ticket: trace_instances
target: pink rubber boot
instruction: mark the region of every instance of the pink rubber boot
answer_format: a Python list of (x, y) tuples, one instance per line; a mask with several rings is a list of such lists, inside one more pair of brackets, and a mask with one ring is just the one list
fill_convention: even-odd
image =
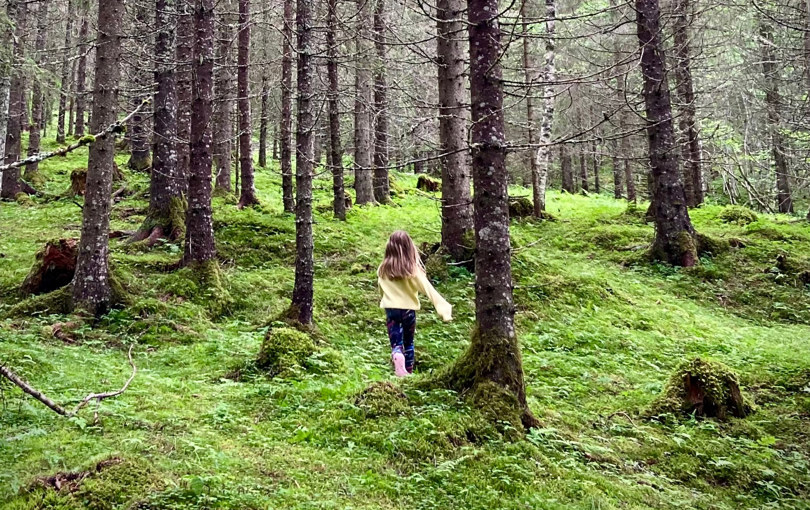
[(395, 375), (398, 377), (405, 377), (409, 375), (405, 367), (405, 360), (404, 355), (400, 352), (395, 352), (392, 356), (393, 361), (395, 370)]

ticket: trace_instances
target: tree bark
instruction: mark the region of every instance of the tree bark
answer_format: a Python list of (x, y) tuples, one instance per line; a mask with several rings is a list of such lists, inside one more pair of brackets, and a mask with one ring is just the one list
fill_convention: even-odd
[(532, 180), (534, 213), (534, 217), (541, 217), (546, 207), (546, 190), (552, 155), (550, 143), (551, 139), (555, 106), (554, 83), (556, 79), (555, 54), (555, 46), (556, 4), (555, 0), (545, 0), (545, 27), (546, 31), (544, 63), (542, 78), (545, 83), (543, 90), (543, 109), (539, 137), (540, 145), (536, 152), (532, 169)]
[(328, 98), (329, 132), (329, 157), (333, 181), (333, 209), (335, 217), (340, 220), (346, 221), (344, 178), (340, 132), (339, 76), (338, 61), (338, 46), (336, 40), (336, 33), (338, 28), (337, 9), (337, 0), (328, 0), (328, 14), (326, 38), (327, 52)]
[(771, 149), (776, 174), (777, 202), (779, 213), (793, 213), (793, 207), (787, 162), (784, 147), (784, 138), (781, 131), (781, 118), (779, 110), (782, 102), (779, 90), (779, 76), (774, 51), (773, 29), (769, 21), (763, 18), (759, 23), (760, 36), (762, 49), (762, 64), (765, 81), (765, 99), (767, 111), (768, 128), (771, 140)]
[[(10, 118), (9, 115), (9, 107), (14, 57), (12, 53), (5, 51), (0, 54), (0, 157), (5, 161), (6, 152), (7, 130)], [(4, 25), (0, 34), (0, 46), (7, 48), (11, 48), (14, 35), (14, 28), (11, 23)], [(16, 19), (18, 14), (18, 0), (9, 0), (6, 5), (6, 14), (10, 22)], [(6, 184), (5, 175), (0, 175), (0, 198), (6, 198), (2, 192), (4, 185)]]
[(295, 201), (293, 195), (292, 152), (292, 70), (293, 60), (292, 56), (293, 18), (293, 0), (284, 0), (284, 7), (282, 37), (281, 109), (280, 142), (283, 208), (285, 212), (295, 212)]
[(653, 258), (674, 265), (688, 267), (697, 264), (696, 233), (689, 218), (683, 185), (678, 169), (677, 150), (674, 134), (670, 94), (667, 77), (665, 58), (660, 35), (660, 12), (658, 0), (636, 0), (638, 38), (641, 52), (641, 67), (643, 78), (643, 94), (645, 102), (650, 164), (654, 181), (652, 208), (654, 215), (656, 231), (651, 253)]
[[(147, 121), (151, 116), (147, 108), (136, 113), (128, 127), (128, 131), (130, 146), (130, 158), (127, 164), (128, 168), (135, 171), (147, 171), (152, 165), (152, 159), (150, 147), (149, 131)], [(136, 62), (132, 68), (134, 93), (132, 97), (132, 107), (134, 108), (141, 104), (151, 93), (151, 81), (152, 75), (147, 68), (143, 68), (143, 62), (148, 61), (148, 55), (144, 48), (135, 48), (134, 55)], [(140, 2), (136, 4), (135, 25), (136, 29), (148, 34), (151, 28), (146, 3)]]
[[(5, 164), (13, 163), (19, 160), (21, 155), (21, 139), (23, 123), (26, 115), (23, 62), (25, 55), (25, 38), (28, 9), (26, 2), (12, 2), (7, 5), (9, 15), (14, 14), (15, 26), (13, 40), (12, 60), (13, 64), (11, 68), (12, 77), (9, 97), (8, 116), (5, 144)], [(0, 189), (0, 198), (12, 200), (22, 191), (19, 167), (3, 171)]]
[[(106, 313), (109, 309), (113, 299), (109, 268), (109, 234), (110, 208), (115, 150), (115, 138), (110, 136), (94, 142), (90, 147), (88, 163), (87, 184), (83, 212), (82, 230), (79, 244), (77, 264), (72, 286), (73, 308), (83, 310), (95, 316)], [(91, 119), (91, 132), (99, 132), (116, 121), (117, 96), (120, 77), (121, 45), (123, 38), (122, 25), (125, 12), (124, 0), (104, 0), (98, 4), (98, 44), (95, 60), (95, 80), (93, 94), (93, 109)]]
[(388, 168), (389, 161), (388, 144), (388, 108), (386, 74), (386, 59), (385, 32), (386, 28), (385, 13), (385, 0), (376, 0), (376, 5), (373, 17), (373, 27), (376, 56), (376, 65), (374, 75), (374, 152), (373, 189), (374, 199), (380, 203), (390, 202)]
[(259, 134), (259, 146), (258, 163), (261, 168), (267, 168), (268, 123), (269, 123), (269, 96), (270, 92), (269, 87), (269, 79), (265, 70), (262, 74), (261, 103), (261, 108)]
[[(614, 40), (614, 66), (616, 70), (616, 99), (619, 106), (616, 130), (620, 139), (616, 141), (616, 146), (619, 156), (613, 158), (614, 168), (614, 183), (620, 183), (623, 174), (626, 187), (626, 199), (635, 203), (636, 199), (635, 185), (630, 158), (631, 152), (628, 136), (624, 134), (629, 124), (627, 117), (627, 103), (625, 82), (628, 72), (628, 66), (624, 61), (624, 57), (621, 45), (621, 38), (617, 36)], [(621, 15), (617, 15), (614, 21), (621, 26), (625, 26)], [(618, 0), (610, 0), (611, 7), (616, 9)], [(620, 184), (618, 190), (614, 192), (617, 198), (621, 198)]]
[(579, 163), (580, 167), (580, 172), (581, 188), (584, 193), (589, 193), (589, 185), (587, 169), (587, 162), (586, 153), (584, 145), (580, 145)]
[(439, 105), (439, 129), (442, 175), (442, 246), (455, 261), (462, 261), (472, 250), (469, 234), (473, 228), (472, 203), (470, 192), (470, 157), (467, 145), (466, 133), (469, 116), (466, 106), (468, 102), (465, 75), (465, 21), (463, 17), (466, 4), (464, 0), (438, 0), (437, 5), (437, 53)]
[(154, 78), (157, 87), (154, 97), (154, 127), (153, 150), (154, 158), (150, 180), (150, 202), (145, 221), (132, 240), (137, 241), (145, 239), (150, 246), (160, 238), (174, 240), (183, 238), (185, 227), (185, 202), (183, 198), (181, 183), (184, 179), (178, 171), (178, 156), (175, 144), (177, 129), (177, 100), (174, 65), (175, 32), (172, 28), (172, 16), (176, 9), (176, 0), (155, 0), (155, 25), (157, 29), (154, 54), (156, 60)]
[(292, 299), (292, 310), (297, 320), (302, 324), (307, 325), (312, 323), (313, 309), (313, 286), (314, 272), (312, 216), (313, 139), (315, 123), (312, 108), (313, 83), (314, 73), (312, 56), (315, 50), (312, 46), (312, 9), (310, 0), (298, 0), (296, 16), (297, 34), (297, 103), (298, 117), (296, 139), (296, 254), (295, 281)]
[(689, 43), (688, 28), (690, 26), (691, 8), (690, 0), (676, 0), (673, 5), (674, 16), (673, 25), (675, 60), (674, 74), (676, 82), (676, 91), (680, 105), (679, 129), (682, 139), (681, 147), (683, 164), (683, 176), (687, 205), (694, 208), (703, 202), (703, 186), (699, 134), (696, 117), (696, 100), (691, 71), (691, 52)]
[(219, 24), (216, 59), (217, 65), (215, 71), (215, 91), (213, 117), (214, 157), (215, 188), (229, 193), (232, 189), (231, 175), (233, 152), (233, 110), (234, 106), (233, 91), (232, 53), (231, 48), (233, 36), (232, 24), (233, 0), (225, 0), (217, 3), (220, 7)]
[(60, 144), (64, 144), (66, 140), (65, 131), (66, 110), (69, 94), (70, 96), (70, 76), (72, 51), (71, 51), (74, 11), (74, 0), (68, 0), (67, 7), (67, 14), (64, 44), (64, 55), (62, 63), (61, 73), (57, 130), (56, 142)]
[(562, 181), (562, 191), (572, 194), (576, 192), (573, 173), (571, 156), (566, 146), (561, 144), (560, 149), (560, 161)]
[(86, 98), (85, 92), (86, 84), (86, 71), (88, 47), (89, 18), (89, 4), (88, 0), (80, 0), (80, 4), (79, 9), (81, 13), (81, 19), (80, 30), (78, 36), (79, 43), (78, 47), (79, 57), (77, 64), (75, 91), (76, 101), (76, 108), (74, 132), (74, 137), (80, 137), (85, 134), (85, 120)]
[[(530, 36), (531, 24), (529, 10), (529, 2), (524, 0), (520, 7), (520, 18), (522, 25), (522, 62), (524, 78), (524, 89), (526, 108), (526, 137), (528, 145), (532, 147), (537, 141), (535, 125), (535, 109), (533, 93), (534, 81), (540, 76), (535, 76), (535, 66), (531, 49), (531, 40)], [(538, 171), (537, 160), (532, 151), (528, 150), (525, 154), (526, 158), (526, 166), (528, 170), (528, 179), (524, 174), (522, 178), (524, 186), (528, 186), (533, 180)]]
[(355, 43), (356, 50), (355, 71), (355, 107), (354, 114), (355, 118), (354, 133), (355, 148), (354, 159), (356, 203), (361, 205), (374, 203), (373, 183), (372, 174), (372, 123), (371, 106), (373, 98), (372, 89), (372, 77), (366, 60), (369, 56), (368, 42), (368, 0), (356, 0), (357, 9)]
[(192, 88), (192, 66), (194, 33), (194, 23), (191, 6), (188, 0), (175, 0), (178, 12), (175, 54), (177, 63), (175, 78), (176, 82), (177, 110), (175, 148), (177, 155), (177, 176), (180, 181), (180, 192), (184, 195), (188, 195), (188, 183), (190, 175), (190, 139)]
[(241, 179), (240, 199), (238, 205), (239, 209), (260, 203), (255, 193), (254, 174), (252, 155), (252, 132), (249, 72), (250, 61), (249, 57), (250, 45), (250, 0), (239, 0), (239, 23), (237, 69), (238, 92), (239, 142), (239, 159)]
[(214, 261), (216, 254), (214, 239), (211, 202), (212, 194), (211, 170), (213, 161), (211, 150), (212, 146), (212, 131), (211, 126), (213, 94), (214, 42), (215, 25), (214, 0), (196, 0), (194, 7), (194, 34), (192, 70), (195, 85), (192, 89), (190, 167), (185, 247), (183, 261), (185, 265), (197, 266)]
[(504, 127), (500, 32), (497, 17), (500, 12), (497, 0), (468, 0), (471, 93), (474, 200), (474, 217), (476, 242), (475, 303), (476, 329), (469, 348), (452, 370), (448, 381), (456, 391), (468, 391), (472, 398), (492, 399), (497, 398), (514, 406), (525, 428), (538, 425), (527, 405), (520, 349), (514, 325), (508, 203), (505, 131)]
[[(32, 80), (31, 111), (31, 123), (29, 127), (29, 142), (26, 156), (32, 156), (38, 154), (40, 150), (43, 124), (45, 119), (44, 114), (44, 106), (45, 100), (41, 77), (35, 76)], [(35, 46), (35, 56), (38, 68), (42, 69), (45, 59), (48, 25), (48, 2), (40, 2), (37, 13), (37, 32)], [(26, 164), (24, 176), (28, 182), (36, 184), (42, 180), (38, 162)]]
[(591, 146), (591, 154), (592, 152), (591, 160), (594, 178), (594, 187), (595, 193), (599, 194), (601, 191), (601, 185), (599, 175), (600, 166), (600, 162), (598, 154), (598, 146), (596, 141), (592, 141)]

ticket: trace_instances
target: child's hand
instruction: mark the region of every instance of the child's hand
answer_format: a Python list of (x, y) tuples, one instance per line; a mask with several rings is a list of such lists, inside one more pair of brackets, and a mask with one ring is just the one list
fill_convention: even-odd
[(444, 322), (448, 322), (452, 321), (452, 315), (450, 314), (448, 314), (444, 316), (443, 315), (442, 319)]

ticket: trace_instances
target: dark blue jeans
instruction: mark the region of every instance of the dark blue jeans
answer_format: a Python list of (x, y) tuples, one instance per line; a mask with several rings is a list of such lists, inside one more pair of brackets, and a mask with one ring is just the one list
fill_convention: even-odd
[(414, 345), (414, 341), (416, 318), (415, 310), (397, 309), (385, 309), (386, 313), (387, 327), (392, 353), (401, 352), (404, 356), (406, 369), (409, 373), (413, 372), (415, 358)]

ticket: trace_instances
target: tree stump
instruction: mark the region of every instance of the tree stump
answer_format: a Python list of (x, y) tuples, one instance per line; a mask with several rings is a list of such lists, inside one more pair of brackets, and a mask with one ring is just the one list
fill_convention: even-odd
[(441, 190), (441, 182), (424, 175), (422, 175), (418, 178), (417, 185), (417, 189), (427, 192), (437, 192)]
[(87, 173), (87, 169), (82, 168), (73, 170), (70, 175), (71, 185), (65, 194), (70, 197), (84, 196), (86, 189)]
[(737, 375), (728, 367), (721, 363), (696, 358), (680, 365), (672, 375), (663, 393), (653, 404), (648, 414), (652, 416), (668, 413), (679, 415), (692, 415), (723, 420), (730, 416), (743, 418), (755, 410), (755, 404), (741, 391)]
[(533, 215), (534, 209), (531, 200), (525, 197), (509, 198), (509, 215), (510, 219), (529, 217)]
[(344, 202), (345, 210), (347, 210), (351, 209), (353, 205), (352, 200), (352, 198), (350, 194), (346, 192), (344, 195)]
[(32, 268), (22, 284), (21, 290), (26, 296), (51, 292), (67, 285), (72, 281), (75, 272), (77, 257), (77, 239), (61, 239), (49, 242), (36, 255), (36, 260)]

